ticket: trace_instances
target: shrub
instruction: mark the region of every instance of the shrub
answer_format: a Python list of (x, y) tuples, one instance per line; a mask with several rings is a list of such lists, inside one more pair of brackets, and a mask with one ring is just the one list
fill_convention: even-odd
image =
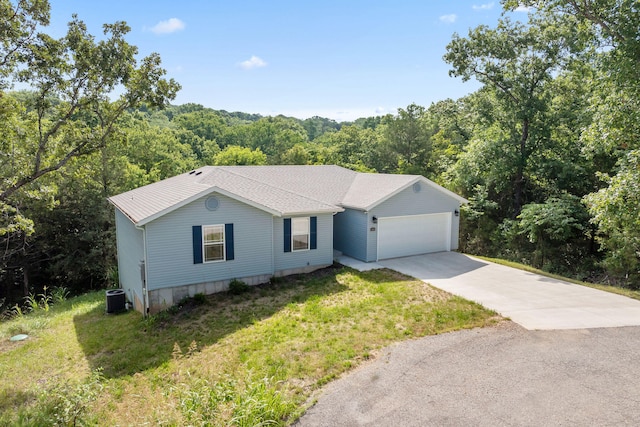
[(202, 293), (196, 293), (193, 298), (194, 303), (198, 305), (201, 305), (206, 303), (206, 296)]
[(250, 286), (244, 282), (236, 279), (233, 279), (229, 284), (229, 291), (231, 294), (238, 295), (249, 291), (250, 290)]

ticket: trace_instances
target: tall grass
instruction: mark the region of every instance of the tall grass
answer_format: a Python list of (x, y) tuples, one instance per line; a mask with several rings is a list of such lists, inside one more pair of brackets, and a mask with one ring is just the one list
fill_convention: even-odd
[[(495, 313), (400, 274), (387, 270), (359, 273), (349, 269), (329, 269), (311, 275), (286, 278), (265, 286), (254, 287), (241, 294), (224, 293), (184, 302), (178, 307), (147, 319), (134, 312), (107, 316), (103, 292), (89, 294), (52, 306), (48, 312), (40, 310), (0, 325), (0, 425), (76, 422), (105, 425), (285, 425), (294, 421), (313, 400), (313, 396), (321, 387), (369, 358), (375, 357), (380, 348), (396, 341), (459, 329), (486, 325), (498, 321)], [(29, 340), (16, 344), (5, 340), (16, 327), (34, 328), (29, 319), (45, 320)], [(42, 404), (45, 395), (58, 396), (47, 405)]]

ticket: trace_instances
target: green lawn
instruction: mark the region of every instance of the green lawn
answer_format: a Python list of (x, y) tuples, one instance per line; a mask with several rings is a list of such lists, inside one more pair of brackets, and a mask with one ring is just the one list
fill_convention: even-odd
[[(496, 313), (387, 269), (362, 273), (346, 268), (329, 268), (313, 274), (282, 279), (275, 284), (257, 287), (242, 295), (220, 294), (186, 302), (183, 306), (145, 320), (138, 312), (106, 316), (104, 292), (91, 293), (0, 324), (0, 425), (96, 424), (101, 425), (222, 425), (291, 424), (313, 401), (315, 394), (323, 385), (377, 354), (379, 349), (397, 341), (460, 329), (485, 326), (500, 321)], [(31, 338), (22, 342), (9, 342), (9, 336), (26, 332)]]

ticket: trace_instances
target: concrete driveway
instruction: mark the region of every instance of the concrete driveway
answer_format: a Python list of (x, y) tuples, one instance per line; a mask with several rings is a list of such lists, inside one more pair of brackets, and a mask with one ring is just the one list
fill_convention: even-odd
[(440, 253), (383, 261), (378, 264), (424, 280), (440, 288), (493, 309), (523, 326), (506, 321), (492, 327), (454, 332), (400, 343), (381, 350), (375, 359), (326, 387), (316, 404), (295, 424), (300, 427), (331, 426), (473, 426), (640, 425), (640, 364), (636, 362), (640, 353), (640, 326), (614, 327), (640, 324), (640, 302), (616, 295), (552, 279), (483, 261), (457, 253)]
[(448, 292), (479, 303), (493, 310), (530, 330), (555, 330), (632, 326), (640, 326), (640, 301), (504, 266), (477, 259), (466, 255), (454, 252), (437, 253), (380, 261), (380, 265), (420, 279)]

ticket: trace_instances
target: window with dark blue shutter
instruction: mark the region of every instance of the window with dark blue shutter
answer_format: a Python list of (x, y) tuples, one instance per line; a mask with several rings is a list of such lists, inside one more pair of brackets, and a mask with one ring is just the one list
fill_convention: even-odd
[(310, 217), (310, 249), (317, 249), (317, 217), (313, 216), (314, 217)]
[(192, 227), (193, 251), (193, 260), (194, 264), (199, 264), (203, 262), (203, 256), (202, 233), (202, 227), (198, 225)]
[(225, 225), (225, 244), (226, 260), (234, 260), (234, 240), (233, 225), (234, 224), (230, 223)]
[(291, 233), (291, 218), (285, 218), (283, 223), (284, 225), (284, 252), (291, 252), (291, 242), (292, 238)]

